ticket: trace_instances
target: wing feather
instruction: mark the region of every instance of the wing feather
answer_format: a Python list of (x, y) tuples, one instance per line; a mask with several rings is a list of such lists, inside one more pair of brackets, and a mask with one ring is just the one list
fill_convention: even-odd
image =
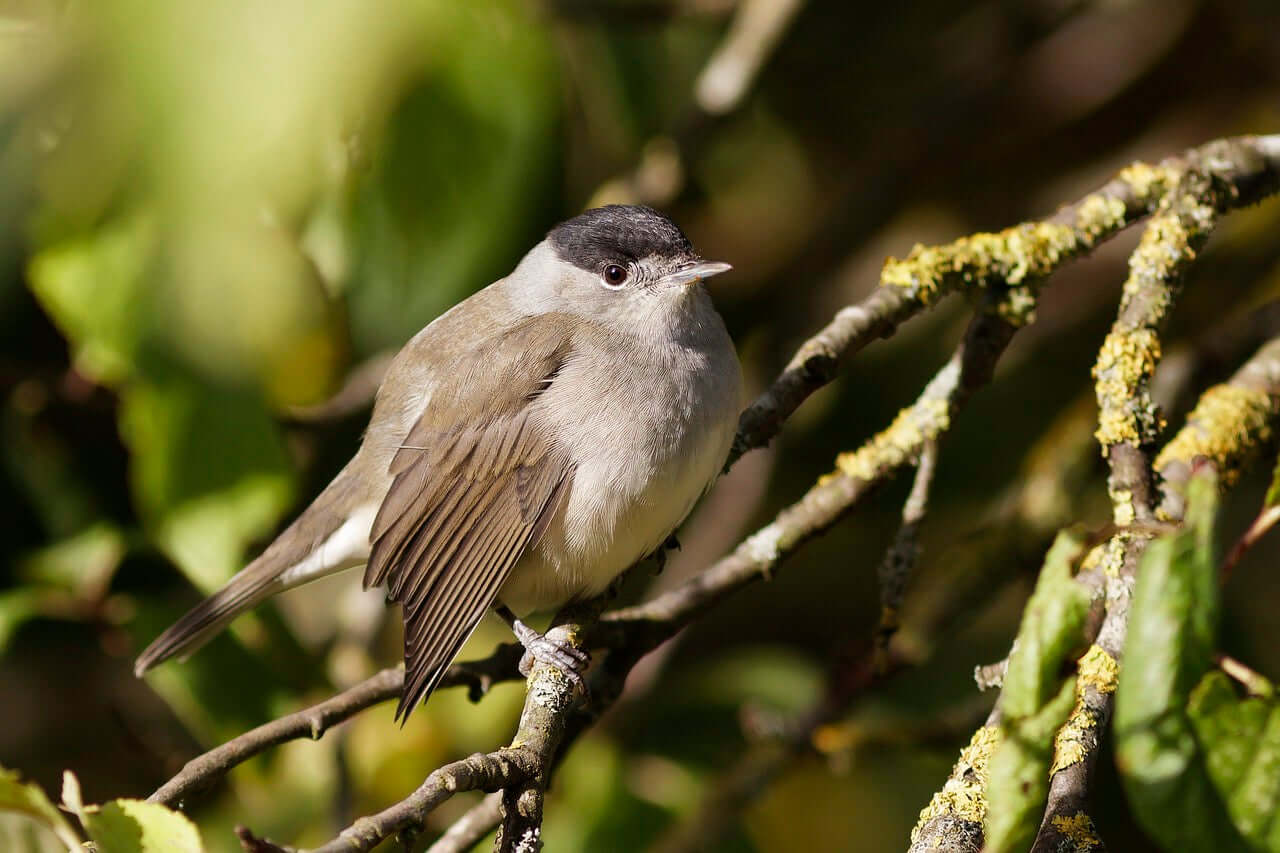
[[(508, 576), (527, 549), (535, 545), (558, 510), (574, 474), (568, 459), (542, 429), (530, 405), (553, 381), (568, 354), (561, 335), (552, 344), (547, 337), (524, 336), (518, 330), (505, 340), (507, 357), (520, 360), (531, 381), (486, 389), (494, 394), (478, 409), (470, 398), (455, 400), (454, 412), (435, 408), (435, 398), (408, 432), (391, 460), (392, 484), (378, 511), (371, 532), (371, 553), (365, 577), (366, 587), (386, 583), (390, 599), (403, 605), (406, 680), (396, 718), (401, 719), (428, 696), (494, 600)], [(466, 418), (468, 410), (483, 416)]]

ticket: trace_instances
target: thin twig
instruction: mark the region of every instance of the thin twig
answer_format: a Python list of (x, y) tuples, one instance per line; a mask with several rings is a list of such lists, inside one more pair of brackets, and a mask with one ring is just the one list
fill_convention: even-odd
[(900, 612), (908, 581), (920, 554), (918, 531), (926, 513), (928, 497), (935, 473), (938, 453), (938, 441), (932, 440), (925, 443), (921, 452), (913, 485), (903, 509), (902, 520), (893, 542), (878, 567), (881, 610), (880, 621), (874, 637), (874, 649), (878, 669), (887, 668), (890, 642), (900, 626)]
[(424, 817), (456, 793), (475, 790), (493, 792), (526, 779), (534, 770), (536, 759), (532, 751), (522, 747), (480, 754), (448, 764), (432, 772), (420, 787), (404, 800), (374, 815), (362, 818), (340, 833), (338, 837), (315, 849), (314, 853), (350, 853), (369, 850), (399, 831), (420, 826)]
[(502, 819), (502, 792), (495, 792), (487, 795), (458, 819), (427, 849), (426, 853), (465, 853), (496, 828)]
[(719, 115), (735, 110), (752, 87), (763, 65), (802, 6), (804, 0), (741, 0), (727, 34), (700, 74), (695, 85), (695, 97), (700, 108), (710, 115)]
[[(403, 666), (386, 669), (322, 702), (259, 726), (187, 762), (183, 769), (150, 796), (149, 801), (177, 807), (192, 795), (206, 789), (234, 767), (276, 745), (301, 738), (319, 739), (327, 730), (368, 708), (399, 696), (403, 685)], [(490, 657), (477, 661), (454, 664), (442, 679), (439, 689), (455, 686), (467, 686), (473, 699), (479, 699), (494, 683), (519, 678), (517, 670), (521, 649), (513, 644), (502, 644)]]
[[(811, 751), (816, 730), (846, 714), (858, 697), (916, 661), (890, 650), (882, 622), (868, 653), (842, 657), (846, 662), (831, 672), (825, 692), (816, 703), (783, 728), (784, 736), (777, 742), (765, 742), (750, 751), (716, 783), (694, 816), (661, 840), (654, 850), (671, 853), (706, 849), (767, 786), (796, 759)], [(896, 588), (886, 597), (895, 619), (907, 578), (919, 553), (915, 538), (924, 516), (937, 462), (938, 439), (952, 423), (952, 417), (980, 382), (989, 381), (995, 362), (1017, 329), (992, 313), (980, 313), (972, 320), (964, 341), (949, 363), (929, 387), (942, 386), (948, 389), (941, 400), (924, 395), (910, 411), (930, 408), (945, 415), (933, 431), (925, 427), (919, 448), (916, 477), (904, 507), (899, 531), (881, 563), (881, 574), (892, 563), (892, 575), (888, 581)], [(915, 423), (911, 418), (900, 418), (894, 424)]]

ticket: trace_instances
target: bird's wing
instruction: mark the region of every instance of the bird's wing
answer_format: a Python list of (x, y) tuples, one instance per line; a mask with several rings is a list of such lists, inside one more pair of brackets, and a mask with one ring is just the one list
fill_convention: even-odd
[(520, 325), (453, 364), (455, 371), (445, 390), (436, 391), (390, 462), (392, 482), (369, 534), (372, 548), (365, 576), (366, 587), (386, 583), (390, 599), (403, 605), (406, 680), (396, 719), (402, 719), (429, 694), (495, 598), (516, 562), (538, 539), (558, 509), (574, 475), (568, 458), (544, 431), (532, 404), (553, 381), (570, 354), (568, 340), (555, 320), (544, 315)]

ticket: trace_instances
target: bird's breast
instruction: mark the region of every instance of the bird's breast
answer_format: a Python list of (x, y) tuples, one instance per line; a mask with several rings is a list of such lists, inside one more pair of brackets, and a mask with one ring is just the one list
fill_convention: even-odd
[(563, 507), (535, 550), (523, 559), (502, 591), (503, 601), (517, 610), (547, 609), (572, 598), (599, 594), (620, 572), (661, 545), (717, 475), (732, 442), (741, 402), (741, 381), (737, 360), (727, 334), (713, 337), (711, 347), (661, 346), (647, 352), (639, 343), (628, 348), (611, 347), (608, 355), (586, 351), (569, 360), (539, 403), (540, 414), (574, 464), (573, 482)]

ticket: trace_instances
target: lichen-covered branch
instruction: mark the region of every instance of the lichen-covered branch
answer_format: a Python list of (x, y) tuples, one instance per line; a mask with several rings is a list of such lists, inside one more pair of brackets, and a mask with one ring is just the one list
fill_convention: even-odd
[(920, 819), (912, 832), (909, 853), (931, 853), (945, 851), (952, 853), (979, 853), (983, 846), (983, 823), (986, 813), (986, 794), (990, 761), (1000, 740), (999, 712), (994, 710), (983, 726), (976, 730), (969, 743), (962, 751), (948, 779), (921, 813)]
[[(1099, 416), (1097, 437), (1110, 466), (1108, 482), (1117, 527), (1154, 521), (1156, 500), (1150, 452), (1162, 425), (1148, 388), (1160, 355), (1158, 331), (1166, 318), (1183, 274), (1208, 236), (1218, 213), (1276, 191), (1280, 176), (1276, 138), (1267, 137), (1242, 148), (1232, 148), (1232, 140), (1214, 143), (1154, 167), (1132, 166), (1122, 174), (1130, 186), (1157, 187), (1157, 211), (1132, 257), (1118, 317), (1100, 352), (1095, 371)], [(1106, 593), (1106, 613), (1093, 646), (1078, 664), (1077, 704), (1057, 740), (1047, 808), (1033, 850), (1097, 850), (1101, 848), (1084, 808), (1088, 778), (1097, 754), (1097, 740), (1110, 715), (1118, 658), (1123, 644), (1134, 571), (1150, 535), (1122, 530), (1089, 555), (1084, 570), (1101, 572)], [(981, 849), (986, 785), (973, 786), (974, 760), (965, 765), (964, 755), (947, 784), (974, 796), (960, 800), (963, 810), (955, 811), (956, 798), (945, 798), (946, 786), (923, 813), (912, 837), (912, 851)]]
[(1185, 273), (1211, 233), (1218, 214), (1219, 200), (1210, 176), (1191, 172), (1178, 179), (1145, 229), (1140, 243), (1129, 259), (1130, 272), (1123, 289), (1119, 313), (1100, 350), (1094, 371), (1099, 412), (1098, 440), (1111, 468), (1108, 484), (1115, 524), (1122, 526), (1155, 518), (1149, 452), (1163, 427), (1161, 416), (1150, 395), (1150, 384), (1161, 355), (1159, 333), (1171, 311)]
[[(1141, 217), (1157, 212), (1149, 232), (1185, 237), (1171, 279), (1157, 256), (1135, 271), (1127, 337), (1110, 342), (1111, 361), (1099, 368), (1099, 379), (1124, 389), (1126, 402), (1113, 406), (1114, 393), (1106, 390), (1105, 424), (1110, 445), (1146, 448), (1150, 429), (1142, 396), (1159, 348), (1141, 332), (1164, 316), (1158, 300), (1146, 299), (1146, 277), (1173, 282), (1193, 253), (1214, 212), (1258, 198), (1280, 186), (1280, 138), (1242, 137), (1211, 143), (1154, 166), (1132, 165), (1097, 191), (1046, 219), (932, 248), (916, 247), (906, 259), (886, 263), (879, 288), (859, 304), (840, 311), (829, 325), (804, 344), (775, 382), (743, 414), (729, 463), (771, 439), (810, 393), (833, 379), (842, 361), (951, 292), (983, 289), (985, 307), (970, 325), (961, 349), (893, 423), (858, 450), (838, 457), (836, 467), (802, 498), (697, 577), (647, 603), (557, 627), (585, 647), (607, 650), (591, 675), (591, 702), (577, 703), (571, 685), (553, 671), (534, 669), (520, 726), (511, 747), (440, 768), (408, 799), (352, 826), (322, 850), (363, 850), (396, 832), (420, 826), (429, 811), (460, 790), (503, 790), (502, 850), (538, 843), (543, 791), (558, 754), (619, 697), (627, 674), (638, 659), (740, 587), (769, 577), (787, 557), (845, 516), (868, 491), (920, 458), (921, 451), (949, 428), (952, 418), (974, 390), (989, 381), (995, 362), (1018, 327), (1031, 319), (1037, 290), (1060, 265), (1085, 253)], [(197, 760), (155, 796), (174, 802), (248, 756), (293, 737), (311, 736), (398, 691), (398, 672), (392, 670), (325, 704), (269, 724)], [(481, 691), (493, 679), (513, 677), (515, 659), (504, 659), (499, 668), (468, 677), (465, 665), (457, 677)], [(1116, 493), (1127, 490), (1150, 508), (1149, 488), (1123, 470), (1113, 478)], [(917, 829), (923, 839), (956, 816), (943, 807), (935, 824)]]
[(607, 613), (599, 625), (602, 643), (610, 648), (648, 651), (725, 597), (745, 585), (772, 576), (782, 561), (847, 514), (860, 498), (908, 464), (915, 462), (925, 445), (949, 429), (953, 417), (975, 390), (989, 381), (996, 361), (1018, 328), (993, 312), (982, 312), (971, 321), (962, 346), (942, 370), (935, 375), (914, 404), (902, 410), (892, 424), (854, 452), (840, 455), (834, 471), (820, 479), (799, 501), (780, 512), (775, 520), (746, 539), (731, 553), (684, 584), (644, 604)]
[(1109, 722), (1138, 560), (1152, 537), (1125, 528), (1155, 520), (1155, 497), (1150, 452), (1164, 424), (1149, 391), (1161, 355), (1160, 332), (1171, 311), (1186, 272), (1212, 231), (1219, 207), (1217, 192), (1208, 175), (1188, 172), (1175, 178), (1132, 255), (1117, 317), (1100, 350), (1094, 370), (1099, 414), (1096, 436), (1109, 465), (1108, 488), (1118, 532), (1091, 554), (1092, 568), (1101, 567), (1106, 612), (1095, 643), (1079, 662), (1075, 706), (1056, 738), (1046, 811), (1032, 850), (1095, 850), (1102, 847), (1084, 807), (1102, 731)]
[[(1085, 810), (1089, 780), (1098, 755), (1101, 734), (1110, 720), (1119, 671), (1119, 660), (1128, 620), (1128, 595), (1132, 592), (1133, 572), (1149, 538), (1121, 532), (1099, 556), (1107, 576), (1108, 608), (1097, 642), (1079, 662), (1076, 707), (1057, 737), (1046, 813), (1032, 853), (1102, 851), (1102, 845)], [(1206, 458), (1216, 466), (1222, 483), (1234, 482), (1249, 459), (1268, 441), (1280, 410), (1280, 339), (1264, 345), (1228, 382), (1205, 391), (1184, 427), (1163, 447), (1153, 466), (1163, 481), (1160, 493), (1160, 515), (1164, 521), (1180, 521), (1185, 507), (1181, 491), (1196, 459)], [(1118, 504), (1117, 514), (1127, 514)]]
[(1280, 135), (1218, 140), (1152, 166), (1138, 163), (1126, 168), (1098, 190), (1044, 220), (1024, 223), (994, 234), (976, 234), (942, 246), (928, 248), (917, 246), (905, 260), (886, 263), (880, 286), (861, 303), (841, 310), (830, 324), (803, 345), (772, 385), (743, 413), (731, 461), (744, 452), (767, 443), (808, 396), (833, 379), (842, 363), (874, 339), (891, 335), (900, 324), (953, 291), (984, 287), (995, 281), (1017, 288), (1021, 283), (1041, 281), (1067, 261), (1080, 256), (1154, 210), (1170, 189), (1188, 175), (1203, 176), (1233, 206), (1249, 203), (1275, 191), (1280, 179)]
[(812, 751), (818, 730), (842, 717), (862, 694), (916, 661), (890, 652), (889, 642), (897, 625), (897, 614), (909, 576), (920, 552), (917, 541), (919, 528), (924, 519), (937, 462), (938, 442), (935, 438), (922, 446), (913, 486), (903, 507), (901, 527), (880, 563), (882, 618), (869, 653), (841, 658), (844, 662), (830, 673), (824, 694), (809, 708), (783, 726), (781, 737), (761, 739), (718, 781), (692, 818), (673, 830), (654, 847), (655, 853), (683, 853), (706, 849), (718, 839), (744, 809), (767, 789), (768, 784), (801, 756)]
[[(434, 771), (411, 796), (377, 814), (359, 819), (331, 841), (316, 849), (316, 853), (346, 853), (369, 850), (393, 834), (419, 830), (428, 815), (443, 802), (462, 790), (503, 791), (504, 819), (500, 835), (500, 851), (536, 851), (540, 828), (542, 791), (545, 779), (564, 738), (570, 710), (577, 700), (574, 685), (554, 666), (537, 663), (529, 674), (526, 700), (516, 733), (509, 747), (487, 754), (477, 754)], [(551, 638), (579, 646), (577, 624), (559, 624), (548, 633)]]
[(1280, 337), (1266, 344), (1226, 382), (1208, 389), (1201, 397), (1184, 426), (1157, 456), (1154, 466), (1163, 483), (1158, 513), (1162, 519), (1182, 518), (1185, 507), (1185, 489), (1195, 460), (1202, 458), (1211, 462), (1219, 473), (1219, 482), (1225, 487), (1232, 485), (1255, 453), (1269, 442), (1274, 432), (1277, 407), (1280, 403)]

